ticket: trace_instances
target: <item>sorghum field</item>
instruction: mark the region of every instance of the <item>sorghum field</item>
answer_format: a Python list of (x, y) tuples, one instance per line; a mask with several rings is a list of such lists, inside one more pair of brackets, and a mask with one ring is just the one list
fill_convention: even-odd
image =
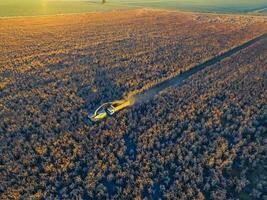
[(262, 40), (234, 55), (193, 75), (182, 86), (170, 88), (162, 92), (151, 101), (135, 106), (97, 124), (91, 125), (84, 123), (87, 113), (102, 103), (140, 92), (160, 82), (183, 72), (204, 61), (266, 32), (267, 18), (262, 16), (221, 15), (163, 11), (148, 9), (138, 9), (129, 11), (58, 16), (0, 19), (0, 182), (0, 199), (238, 199), (267, 199), (266, 180), (267, 83), (266, 54), (267, 40)]

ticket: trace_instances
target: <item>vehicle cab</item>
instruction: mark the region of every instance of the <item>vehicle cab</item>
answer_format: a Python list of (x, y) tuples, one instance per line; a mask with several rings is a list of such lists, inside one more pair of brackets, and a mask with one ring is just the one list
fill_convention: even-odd
[(115, 107), (111, 105), (107, 108), (107, 112), (109, 115), (113, 115), (115, 112)]
[(88, 117), (90, 121), (95, 122), (99, 121), (103, 119), (107, 116), (107, 112), (105, 106), (103, 105), (101, 106), (93, 113), (88, 115)]

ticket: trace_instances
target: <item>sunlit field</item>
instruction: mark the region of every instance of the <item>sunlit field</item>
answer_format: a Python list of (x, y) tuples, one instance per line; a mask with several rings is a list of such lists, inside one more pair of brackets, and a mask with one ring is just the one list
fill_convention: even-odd
[(0, 17), (23, 16), (50, 15), (72, 13), (98, 12), (117, 11), (133, 9), (143, 7), (149, 8), (166, 9), (174, 10), (195, 11), (201, 12), (238, 13), (250, 13), (265, 14), (267, 6), (267, 0), (261, 0), (255, 1), (243, 0), (234, 1), (226, 0), (227, 1), (219, 0), (212, 1), (206, 0), (203, 1), (199, 0), (192, 0), (188, 1), (184, 0), (133, 0), (129, 1), (121, 0), (107, 0), (105, 4), (102, 4), (102, 0), (7, 0), (0, 0)]
[[(265, 153), (267, 125), (266, 105), (267, 93), (266, 55), (267, 41), (267, 18), (263, 16), (181, 12), (141, 8), (127, 11), (51, 16), (0, 18), (0, 195), (0, 199), (83, 199), (87, 200), (118, 199), (195, 199), (199, 200), (210, 199), (263, 199), (266, 194), (266, 165), (267, 157)], [(141, 93), (173, 77), (185, 74), (211, 58), (216, 58), (218, 62), (192, 75), (182, 85), (165, 88), (150, 99), (134, 105), (96, 123), (88, 123), (88, 114), (104, 103), (124, 98), (131, 93)], [(217, 56), (222, 55), (258, 37), (263, 38), (221, 60)]]
[(130, 8), (127, 5), (110, 2), (103, 4), (99, 1), (62, 1), (54, 0), (56, 1), (50, 0), (12, 0), (10, 1), (0, 0), (0, 17), (28, 16), (45, 15), (65, 14), (70, 13), (74, 13), (97, 12), (101, 12), (126, 10)]
[(267, 200), (267, 31), (267, 0), (81, 0), (0, 0), (0, 200), (127, 200)]

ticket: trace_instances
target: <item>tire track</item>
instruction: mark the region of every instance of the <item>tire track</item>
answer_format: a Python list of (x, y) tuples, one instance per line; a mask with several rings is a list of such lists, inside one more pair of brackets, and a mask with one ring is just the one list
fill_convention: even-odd
[(188, 70), (169, 79), (161, 82), (135, 96), (135, 104), (138, 104), (137, 105), (150, 100), (151, 99), (159, 93), (167, 88), (174, 86), (180, 85), (188, 78), (194, 74), (202, 70), (207, 67), (211, 66), (233, 55), (250, 46), (251, 46), (257, 42), (264, 39), (267, 39), (267, 33), (265, 33), (261, 35), (242, 44), (227, 51), (208, 60), (202, 63), (197, 65), (189, 70)]

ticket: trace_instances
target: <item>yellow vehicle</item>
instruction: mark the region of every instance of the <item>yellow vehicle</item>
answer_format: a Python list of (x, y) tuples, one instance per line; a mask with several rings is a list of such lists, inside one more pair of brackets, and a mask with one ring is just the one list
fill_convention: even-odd
[(132, 105), (132, 101), (130, 100), (119, 100), (115, 101), (111, 102), (111, 103), (107, 109), (108, 114), (111, 115), (112, 115), (117, 112), (131, 105)]
[(109, 115), (111, 115), (110, 116), (119, 111), (133, 104), (133, 100), (116, 100), (118, 101), (109, 102), (101, 105), (93, 114), (89, 114), (88, 118), (89, 116), (90, 121), (95, 122), (99, 121), (103, 119)]

